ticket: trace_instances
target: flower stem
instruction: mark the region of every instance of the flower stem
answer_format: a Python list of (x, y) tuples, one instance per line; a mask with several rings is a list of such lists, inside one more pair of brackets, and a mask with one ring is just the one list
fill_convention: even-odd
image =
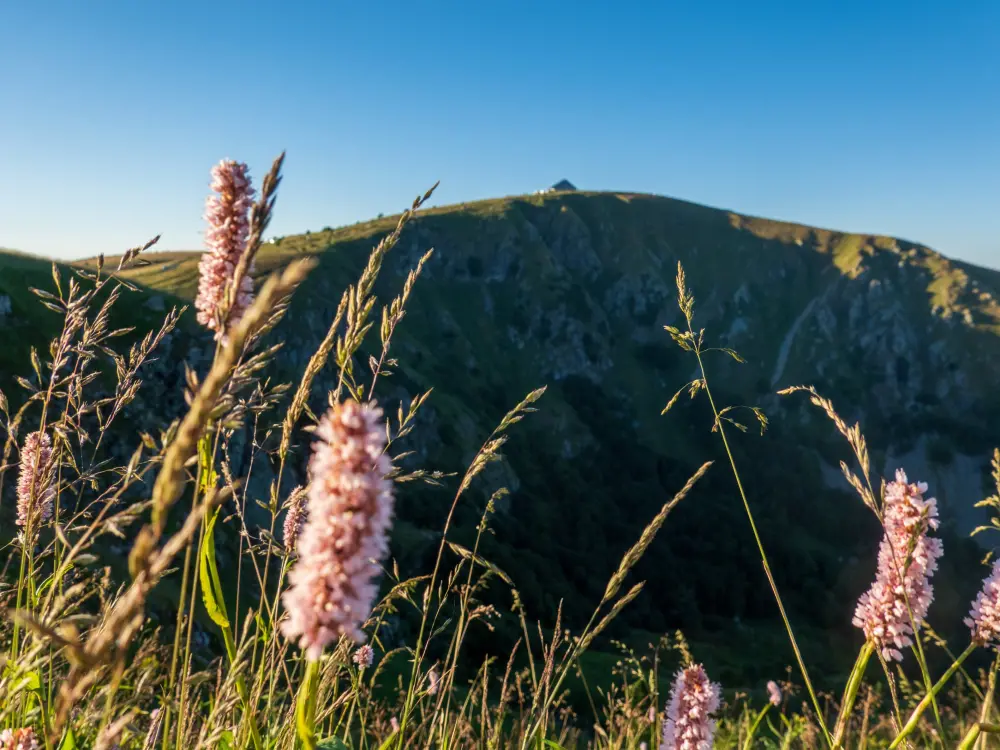
[(980, 737), (982, 732), (991, 733), (1000, 733), (1000, 724), (992, 724), (981, 722), (977, 722), (971, 728), (956, 750), (971, 750), (974, 744)]
[[(997, 675), (997, 671), (1000, 666), (1000, 654), (994, 660), (988, 679), (988, 688), (984, 699), (979, 718), (979, 723), (982, 724), (988, 722), (993, 706)], [(977, 744), (977, 748), (982, 748), (986, 742), (982, 741)]]
[(910, 734), (917, 726), (922, 715), (931, 703), (936, 695), (950, 679), (969, 655), (978, 647), (974, 641), (966, 649), (946, 671), (938, 681), (916, 707), (898, 735), (889, 746), (889, 750), (898, 747), (904, 738)]
[(850, 717), (863, 677), (868, 662), (873, 652), (874, 647), (871, 641), (867, 641), (860, 651), (858, 658), (847, 683), (834, 733), (833, 743), (835, 748), (840, 748), (844, 740)]
[(315, 712), (318, 687), (319, 662), (314, 660), (308, 660), (305, 673), (296, 702), (295, 710), (297, 733), (305, 750), (315, 750), (316, 746), (315, 737)]
[(751, 750), (752, 746), (752, 741), (761, 722), (768, 711), (771, 708), (772, 704), (768, 703), (759, 713), (750, 728), (743, 747), (743, 750)]

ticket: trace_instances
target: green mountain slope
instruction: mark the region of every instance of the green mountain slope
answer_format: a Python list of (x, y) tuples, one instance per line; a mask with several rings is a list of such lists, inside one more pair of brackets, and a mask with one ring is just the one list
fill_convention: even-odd
[[(560, 599), (571, 624), (587, 616), (622, 554), (657, 510), (703, 460), (723, 459), (705, 402), (685, 400), (665, 417), (659, 415), (670, 394), (694, 376), (694, 362), (673, 345), (662, 326), (679, 324), (674, 277), (680, 259), (696, 298), (696, 320), (712, 343), (737, 349), (746, 365), (722, 356), (708, 362), (716, 398), (726, 403), (759, 405), (772, 421), (768, 433), (736, 436), (736, 457), (793, 618), (807, 634), (813, 658), (837, 668), (829, 642), (854, 636), (849, 622), (857, 595), (871, 582), (879, 529), (840, 479), (838, 464), (850, 454), (825, 417), (799, 397), (777, 397), (775, 390), (795, 383), (815, 384), (849, 420), (859, 419), (872, 447), (875, 471), (888, 475), (898, 466), (928, 483), (942, 505), (947, 549), (931, 623), (944, 629), (957, 622), (976, 586), (978, 549), (963, 538), (980, 517), (971, 505), (982, 497), (989, 453), (1000, 440), (1000, 273), (949, 260), (926, 247), (885, 237), (854, 235), (749, 217), (661, 197), (606, 193), (556, 193), (471, 203), (422, 212), (389, 256), (376, 289), (381, 302), (397, 294), (407, 273), (428, 248), (436, 249), (417, 286), (394, 348), (400, 368), (376, 393), (393, 413), (398, 402), (435, 387), (410, 444), (408, 465), (459, 472), (504, 412), (532, 388), (549, 384), (539, 415), (516, 428), (504, 462), (460, 512), (460, 527), (467, 532), (476, 523), (487, 491), (504, 482), (513, 492), (502, 503), (484, 554), (512, 576), (533, 616), (550, 620)], [(678, 628), (718, 650), (705, 656), (733, 675), (772, 675), (791, 659), (774, 630), (776, 616), (731, 475), (722, 460), (669, 520), (634, 576), (649, 583), (614, 635), (638, 638)], [(345, 285), (356, 279), (373, 245), (396, 224), (393, 218), (282, 239), (261, 251), (257, 272), (262, 275), (306, 252), (321, 260), (275, 335), (284, 342), (277, 375), (293, 381), (325, 333)], [(394, 552), (407, 568), (424, 567), (451, 496), (449, 490), (408, 486), (401, 492)], [(176, 298), (191, 301), (197, 286), (197, 253), (157, 253), (127, 276), (148, 289), (143, 315)], [(202, 368), (211, 352), (211, 340), (190, 328), (170, 342), (178, 356), (162, 359), (152, 388), (132, 410), (142, 420), (179, 405), (180, 357)], [(336, 374), (328, 370), (316, 382), (314, 407), (320, 409)], [(18, 295), (10, 319), (30, 316)], [(0, 295), (4, 294), (8, 266), (0, 264)], [(262, 490), (269, 480), (266, 469), (257, 476)], [(503, 641), (504, 630), (479, 645)]]

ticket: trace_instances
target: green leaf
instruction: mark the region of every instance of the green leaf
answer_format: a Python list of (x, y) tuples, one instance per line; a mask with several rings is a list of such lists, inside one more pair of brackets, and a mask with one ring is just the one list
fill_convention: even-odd
[(218, 508), (211, 517), (207, 526), (200, 558), (199, 575), (203, 600), (207, 611), (212, 620), (221, 628), (228, 628), (230, 624), (228, 619), (216, 562), (214, 535), (214, 528), (219, 512)]
[(220, 744), (219, 746), (225, 750), (235, 750), (236, 745), (235, 740), (235, 736), (231, 730), (224, 730), (220, 737)]
[(41, 689), (41, 682), (38, 671), (32, 670), (20, 670), (16, 663), (6, 662), (3, 666), (1, 674), (9, 681), (10, 687), (8, 688), (10, 697), (16, 695), (23, 691), (39, 693)]
[(25, 674), (26, 679), (22, 686), (27, 690), (37, 692), (41, 690), (41, 681), (38, 671), (32, 670)]
[(350, 747), (339, 738), (334, 736), (320, 741), (316, 746), (317, 750), (350, 750)]
[(77, 750), (78, 747), (75, 736), (71, 728), (68, 728), (59, 746), (59, 750)]
[(254, 619), (257, 626), (258, 639), (264, 643), (269, 643), (271, 636), (271, 630), (267, 621), (259, 612), (254, 615)]
[(214, 468), (214, 464), (212, 460), (212, 444), (210, 433), (206, 432), (199, 441), (198, 449), (199, 453), (199, 463), (201, 468), (200, 481), (200, 490), (204, 492), (214, 488), (217, 483), (218, 475)]

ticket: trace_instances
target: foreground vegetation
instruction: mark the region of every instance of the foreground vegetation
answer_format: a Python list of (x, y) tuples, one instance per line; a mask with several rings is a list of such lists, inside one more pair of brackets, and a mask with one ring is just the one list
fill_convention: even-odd
[[(264, 375), (282, 348), (270, 335), (316, 262), (308, 256), (290, 261), (255, 290), (251, 281), (280, 180), (279, 157), (254, 200), (245, 167), (228, 161), (216, 167), (196, 304), (199, 323), (215, 335), (216, 349), (205, 371), (186, 370), (185, 408), (159, 436), (141, 433), (123, 462), (108, 443), (129, 430), (120, 417), (143, 387), (142, 372), (182, 319), (175, 308), (149, 334), (111, 327), (115, 306), (133, 290), (126, 277), (152, 243), (125, 254), (112, 271), (102, 260), (68, 275), (53, 267), (51, 289), (34, 291), (40, 305), (62, 317), (62, 329), (45, 354), (32, 351), (22, 399), (0, 398), (6, 432), (0, 487), (16, 499), (16, 533), (8, 544), (1, 596), (10, 615), (0, 629), (0, 748), (143, 747), (183, 748), (626, 747), (973, 747), (999, 728), (993, 711), (996, 665), (977, 673), (965, 667), (990, 649), (1000, 633), (1000, 587), (995, 568), (970, 614), (965, 641), (952, 648), (926, 624), (940, 548), (934, 500), (902, 473), (887, 483), (872, 476), (866, 441), (814, 388), (790, 388), (783, 395), (809, 399), (849, 443), (857, 463), (843, 473), (885, 530), (874, 584), (856, 608), (859, 655), (841, 693), (825, 694), (809, 667), (779, 589), (730, 443), (731, 429), (748, 430), (743, 416), (768, 426), (761, 409), (718, 404), (707, 374), (714, 356), (741, 359), (735, 351), (709, 346), (695, 323), (695, 301), (678, 264), (677, 301), (686, 325), (667, 332), (697, 367), (697, 376), (669, 399), (665, 414), (684, 396), (705, 399), (727, 463), (704, 463), (649, 520), (595, 600), (587, 624), (573, 633), (563, 625), (561, 602), (548, 623), (532, 622), (512, 577), (482, 554), (507, 490), (484, 485), (519, 423), (544, 403), (544, 389), (532, 390), (501, 419), (457, 477), (426, 469), (403, 472), (397, 444), (416, 429), (430, 390), (406, 403), (376, 405), (382, 384), (397, 366), (391, 346), (429, 252), (378, 317), (373, 289), (384, 260), (430, 192), (418, 199), (374, 250), (360, 278), (346, 289), (325, 338), (293, 383), (275, 383)], [(735, 502), (750, 525), (772, 598), (796, 660), (788, 674), (743, 692), (715, 683), (681, 633), (662, 634), (643, 651), (618, 643), (620, 657), (597, 682), (587, 654), (644, 589), (634, 570), (673, 511), (709, 471), (732, 473)], [(457, 483), (429, 571), (405, 578), (387, 552), (396, 495), (415, 483)], [(470, 641), (502, 625), (519, 631), (508, 658), (470, 664)], [(177, 586), (174, 617), (155, 623), (146, 613), (156, 587)], [(471, 542), (455, 539), (455, 519), (487, 489)], [(225, 528), (235, 529), (240, 543), (232, 571), (219, 563), (216, 542)], [(309, 456), (309, 483), (288, 487), (285, 468), (295, 453)], [(223, 647), (217, 657), (203, 646), (198, 611), (204, 611)], [(314, 399), (313, 382), (326, 367), (337, 372), (336, 387)], [(273, 476), (265, 497), (251, 493), (253, 474), (266, 465)], [(402, 616), (417, 622), (413, 639), (402, 642), (392, 630)], [(993, 461), (998, 494), (983, 502), (1000, 511), (1000, 452)], [(250, 445), (247, 473), (237, 472), (233, 455)], [(120, 539), (128, 548), (127, 572), (111, 551)], [(361, 345), (373, 339), (376, 354), (364, 360)]]

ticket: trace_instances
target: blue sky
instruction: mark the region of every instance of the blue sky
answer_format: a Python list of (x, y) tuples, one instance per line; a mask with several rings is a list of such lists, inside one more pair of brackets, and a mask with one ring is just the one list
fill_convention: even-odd
[(287, 234), (396, 212), (439, 179), (438, 204), (533, 191), (566, 176), (582, 188), (648, 191), (759, 215), (854, 231), (886, 233), (925, 243), (952, 256), (1000, 268), (1000, 3), (984, 0), (958, 2), (505, 2), (117, 2), (91, 1), (0, 4), (0, 245), (65, 257), (117, 252), (162, 231), (164, 249), (199, 248), (210, 165), (224, 157), (247, 161), (258, 181), (281, 148), (289, 153), (272, 231)]

